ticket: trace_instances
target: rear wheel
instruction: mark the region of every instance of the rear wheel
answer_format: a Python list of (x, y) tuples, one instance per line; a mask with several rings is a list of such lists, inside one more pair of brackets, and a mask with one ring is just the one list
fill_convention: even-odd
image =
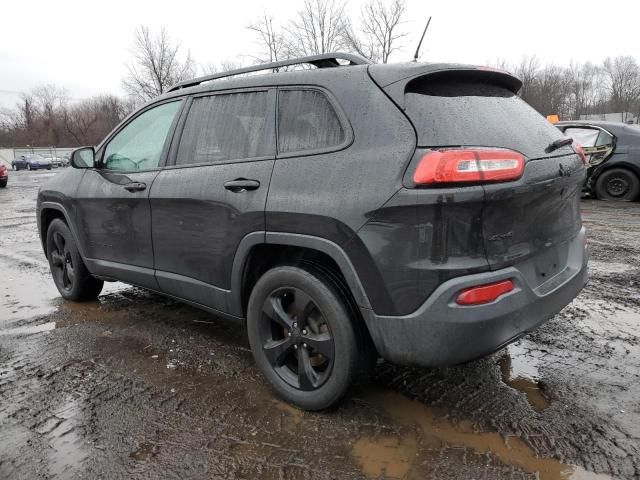
[(247, 327), (249, 340), (256, 363), (276, 392), (286, 400), (306, 410), (320, 410), (332, 406), (344, 395), (350, 386), (358, 369), (359, 358), (358, 341), (347, 303), (331, 281), (319, 272), (295, 267), (284, 266), (271, 269), (259, 279), (250, 296), (247, 314)]
[(0, 188), (3, 188), (7, 186), (8, 180), (9, 179), (3, 179), (5, 180), (0, 180)]
[(614, 168), (604, 172), (598, 177), (595, 188), (597, 197), (604, 200), (625, 201), (632, 201), (637, 198), (640, 193), (640, 179), (630, 170), (622, 168)]
[(77, 301), (95, 299), (103, 288), (103, 281), (96, 279), (90, 275), (83, 262), (68, 226), (60, 219), (53, 219), (47, 231), (47, 254), (54, 282), (60, 293), (65, 299)]

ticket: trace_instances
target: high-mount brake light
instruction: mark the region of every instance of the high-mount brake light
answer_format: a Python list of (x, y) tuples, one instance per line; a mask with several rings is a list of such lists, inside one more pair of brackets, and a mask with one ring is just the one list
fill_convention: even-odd
[(413, 181), (419, 185), (425, 185), (445, 183), (465, 183), (502, 182), (516, 180), (522, 175), (524, 164), (524, 156), (517, 152), (506, 149), (490, 149), (477, 148), (473, 149), (447, 149), (430, 151), (422, 157), (413, 175)]
[(584, 165), (587, 165), (587, 159), (585, 154), (581, 145), (576, 142), (573, 143), (573, 148), (575, 152), (579, 155)]

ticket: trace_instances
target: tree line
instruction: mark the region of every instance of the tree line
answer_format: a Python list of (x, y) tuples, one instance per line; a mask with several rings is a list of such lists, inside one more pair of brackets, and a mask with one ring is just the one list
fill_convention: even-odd
[(519, 95), (543, 115), (557, 114), (562, 119), (578, 119), (585, 115), (599, 115), (609, 113), (622, 113), (618, 121), (629, 121), (640, 116), (640, 65), (635, 58), (628, 56), (620, 56), (606, 59), (600, 64), (571, 62), (569, 66), (560, 66), (552, 64), (543, 65), (536, 57), (523, 58), (520, 63), (513, 65), (503, 61), (498, 61), (496, 66), (516, 74), (523, 82)]
[[(278, 19), (266, 11), (246, 27), (254, 37), (256, 45), (255, 55), (240, 55), (217, 64), (199, 64), (183, 46), (172, 38), (167, 28), (154, 31), (143, 25), (137, 28), (122, 84), (127, 96), (101, 95), (79, 101), (72, 101), (65, 90), (54, 85), (42, 86), (23, 94), (15, 108), (0, 113), (0, 146), (71, 146), (96, 144), (130, 112), (139, 105), (165, 92), (175, 83), (200, 75), (237, 68), (247, 63), (262, 63), (338, 51), (357, 53), (379, 64), (397, 60), (398, 52), (406, 46), (407, 28), (407, 11), (405, 0), (369, 0), (355, 17), (349, 16), (346, 2), (335, 0), (305, 0), (301, 8), (289, 18)], [(603, 60), (602, 64), (572, 63), (568, 66), (544, 65), (535, 57), (527, 57), (515, 65), (499, 60), (495, 66), (514, 73), (522, 79), (523, 85), (519, 95), (543, 115), (556, 114), (563, 119), (578, 118), (582, 115), (615, 112), (626, 112), (640, 117), (640, 66), (634, 57), (622, 56)]]

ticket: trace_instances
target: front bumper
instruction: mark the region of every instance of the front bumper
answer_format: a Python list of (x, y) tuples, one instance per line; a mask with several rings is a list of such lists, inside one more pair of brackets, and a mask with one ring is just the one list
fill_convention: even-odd
[[(380, 355), (387, 360), (398, 364), (432, 366), (454, 365), (490, 354), (535, 328), (557, 313), (575, 298), (587, 282), (587, 260), (586, 233), (583, 227), (576, 236), (564, 244), (557, 246), (563, 267), (543, 282), (539, 282), (543, 256), (531, 258), (519, 264), (499, 270), (455, 278), (444, 283), (433, 292), (424, 304), (411, 314), (404, 316), (380, 316), (367, 309), (361, 309), (369, 331)], [(460, 306), (455, 303), (456, 296), (463, 288), (500, 281), (511, 278), (517, 288), (488, 304), (472, 306)]]

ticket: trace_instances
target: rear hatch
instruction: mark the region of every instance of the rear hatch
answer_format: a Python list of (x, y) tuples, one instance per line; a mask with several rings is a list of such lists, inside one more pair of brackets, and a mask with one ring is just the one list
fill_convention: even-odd
[[(535, 268), (540, 274), (539, 283), (558, 272), (566, 262), (566, 242), (577, 234), (581, 227), (579, 203), (585, 172), (583, 161), (570, 144), (553, 149), (548, 148), (553, 142), (566, 138), (562, 133), (515, 94), (521, 84), (516, 78), (502, 72), (465, 67), (458, 69), (451, 68), (411, 76), (382, 85), (393, 100), (403, 109), (416, 129), (419, 152), (443, 151), (461, 149), (507, 149), (521, 154), (525, 161), (521, 177), (507, 181), (479, 181), (485, 193), (481, 224), (485, 249), (490, 268), (495, 269), (518, 263), (535, 255), (540, 259)], [(443, 185), (432, 184), (422, 188), (439, 188)], [(375, 67), (371, 67), (372, 78), (376, 81)], [(415, 158), (408, 170), (416, 168)]]

